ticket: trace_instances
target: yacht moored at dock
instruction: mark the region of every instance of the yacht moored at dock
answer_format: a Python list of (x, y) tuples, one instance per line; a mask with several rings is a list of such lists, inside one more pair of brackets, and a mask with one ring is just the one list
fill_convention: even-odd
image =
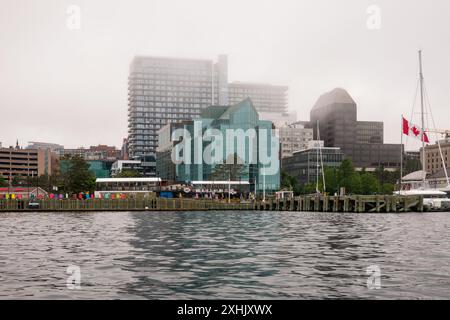
[(425, 211), (450, 211), (450, 198), (448, 198), (448, 194), (446, 192), (435, 189), (414, 189), (410, 190), (396, 191), (395, 193), (396, 195), (411, 196), (423, 196), (423, 203)]
[[(404, 152), (402, 149), (401, 158), (401, 165), (400, 186), (399, 191), (394, 192), (395, 195), (406, 196), (419, 196), (423, 197), (423, 202), (424, 210), (429, 211), (450, 211), (450, 185), (449, 178), (439, 139), (437, 143), (447, 186), (442, 189), (435, 188), (435, 189), (430, 188), (430, 182), (427, 178), (428, 174), (426, 170), (425, 144), (430, 142), (428, 135), (431, 132), (437, 133), (438, 131), (432, 131), (426, 128), (425, 116), (428, 112), (425, 109), (425, 100), (427, 97), (424, 88), (424, 80), (422, 64), (422, 52), (419, 50), (419, 80), (421, 108), (421, 123), (420, 128), (402, 116), (402, 145), (403, 143), (403, 135), (412, 136), (421, 140), (422, 146), (421, 158), (422, 170), (417, 171), (403, 177), (403, 156)], [(429, 113), (432, 115), (430, 106)], [(432, 116), (433, 123), (434, 125), (434, 120)], [(408, 185), (406, 189), (404, 187)], [(414, 115), (414, 106), (413, 113)]]

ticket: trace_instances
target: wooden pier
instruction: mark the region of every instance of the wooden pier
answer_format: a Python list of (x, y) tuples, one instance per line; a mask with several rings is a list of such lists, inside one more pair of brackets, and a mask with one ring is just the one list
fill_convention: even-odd
[(324, 196), (320, 196), (301, 196), (288, 199), (270, 199), (264, 202), (260, 200), (246, 203), (229, 203), (206, 199), (193, 199), (181, 198), (167, 199), (163, 198), (143, 199), (114, 199), (64, 200), (52, 199), (34, 200), (40, 204), (38, 209), (29, 209), (27, 200), (10, 200), (0, 199), (0, 212), (45, 211), (198, 211), (221, 210), (244, 210), (267, 211), (287, 211), (310, 212), (375, 213), (424, 212), (423, 196)]
[(385, 213), (408, 212), (424, 212), (423, 200), (423, 196), (332, 196), (320, 196), (305, 196), (295, 197), (291, 199), (271, 200), (264, 202), (259, 201), (255, 203), (255, 210), (295, 211), (312, 212), (336, 212), (347, 213), (351, 212), (358, 213)]

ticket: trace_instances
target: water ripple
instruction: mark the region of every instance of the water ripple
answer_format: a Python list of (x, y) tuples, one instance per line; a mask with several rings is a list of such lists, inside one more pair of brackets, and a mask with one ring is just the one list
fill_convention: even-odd
[[(194, 299), (275, 299), (352, 298), (419, 299), (450, 298), (450, 236), (448, 229), (450, 214), (440, 213), (384, 215), (281, 212), (141, 212), (126, 213), (109, 212), (93, 213), (4, 213), (0, 215), (0, 298), (39, 299)], [(66, 269), (70, 264), (81, 267), (81, 290), (71, 290), (66, 287)], [(381, 269), (381, 289), (368, 290), (366, 268), (373, 264)]]

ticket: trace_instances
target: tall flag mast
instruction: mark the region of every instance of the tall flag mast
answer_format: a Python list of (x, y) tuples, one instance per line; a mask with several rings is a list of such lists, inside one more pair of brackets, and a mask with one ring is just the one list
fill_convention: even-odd
[(424, 95), (423, 84), (424, 76), (423, 78), (422, 59), (422, 52), (423, 51), (419, 50), (419, 55), (420, 77), (420, 84), (421, 106), (421, 128), (422, 154), (422, 159), (423, 181), (423, 185), (425, 188), (426, 177), (425, 156), (425, 140), (424, 136), (425, 130), (425, 121), (424, 100)]

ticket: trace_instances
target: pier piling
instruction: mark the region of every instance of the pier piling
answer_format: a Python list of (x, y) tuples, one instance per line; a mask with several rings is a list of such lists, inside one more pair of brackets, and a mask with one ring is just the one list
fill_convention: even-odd
[(334, 212), (374, 213), (424, 212), (423, 196), (392, 196), (388, 195), (366, 196), (327, 196), (319, 195), (315, 196), (307, 195), (286, 199), (269, 199), (264, 202), (260, 200), (243, 203), (232, 203), (216, 201), (208, 199), (195, 199), (181, 198), (167, 199), (163, 198), (141, 199), (100, 199), (78, 200), (66, 199), (62, 200), (56, 199), (49, 199), (33, 200), (39, 203), (39, 209), (28, 209), (28, 202), (20, 199), (0, 199), (0, 212), (45, 211), (191, 211), (224, 210), (248, 210), (265, 211)]

